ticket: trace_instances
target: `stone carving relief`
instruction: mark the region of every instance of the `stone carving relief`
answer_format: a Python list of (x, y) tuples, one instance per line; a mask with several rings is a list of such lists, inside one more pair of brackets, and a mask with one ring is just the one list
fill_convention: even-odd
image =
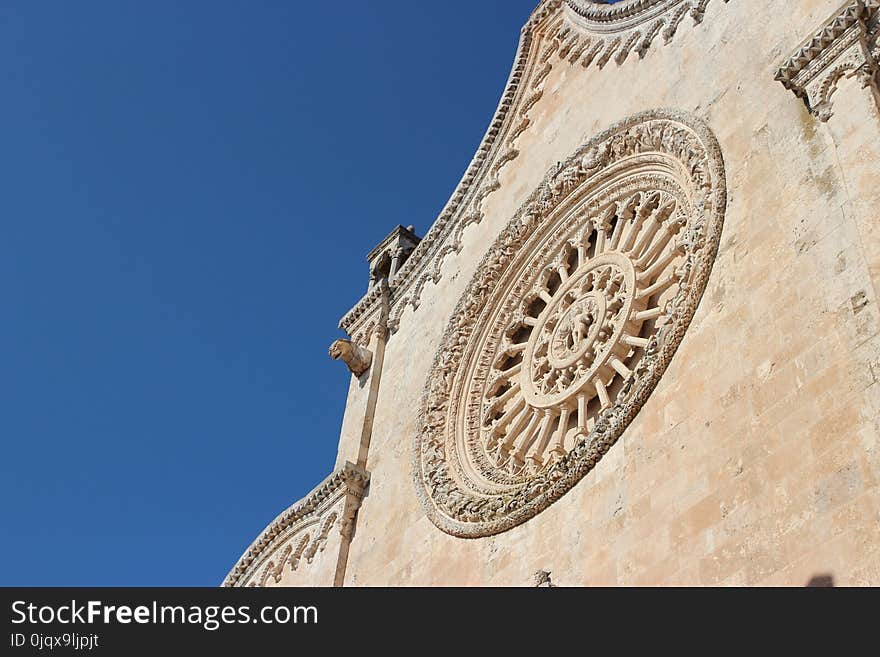
[[(346, 547), (351, 540), (355, 518), (369, 480), (367, 473), (350, 462), (327, 478), (307, 496), (283, 512), (252, 544), (223, 581), (225, 587), (261, 587), (282, 582), (285, 576), (307, 567), (327, 548), (334, 531), (338, 534), (339, 553), (344, 557), (347, 553)], [(327, 581), (325, 585), (342, 584), (337, 581)]]
[(626, 0), (609, 5), (597, 3), (590, 0), (566, 0), (565, 4), (572, 14), (568, 16), (571, 26), (563, 26), (555, 37), (559, 45), (559, 56), (586, 67), (594, 64), (601, 68), (612, 59), (621, 65), (634, 50), (642, 58), (659, 35), (666, 44), (672, 39), (684, 18), (689, 14), (695, 23), (701, 23), (710, 0)]
[(813, 35), (800, 45), (786, 63), (777, 71), (776, 79), (805, 102), (810, 112), (822, 121), (826, 121), (832, 117), (832, 96), (843, 78), (858, 76), (864, 86), (873, 86), (875, 97), (879, 99), (877, 78), (880, 59), (880, 0), (849, 0), (818, 29)]
[(553, 170), (515, 215), (488, 252), (455, 309), (434, 360), (423, 396), (420, 430), (414, 441), (413, 468), (416, 489), (427, 515), (442, 530), (465, 538), (502, 532), (531, 518), (573, 487), (610, 448), (648, 398), (678, 346), (701, 298), (718, 246), (726, 201), (724, 170), (718, 144), (704, 123), (691, 115), (665, 110), (638, 114), (601, 133)]
[[(530, 127), (532, 111), (544, 94), (544, 83), (555, 65), (579, 66), (583, 69), (604, 67), (612, 58), (619, 65), (635, 50), (641, 58), (658, 38), (670, 41), (687, 15), (699, 24), (710, 0), (627, 0), (611, 5), (598, 4), (585, 0), (543, 0), (524, 27), (513, 68), (495, 115), (470, 165), (441, 214), (398, 272), (389, 287), (387, 327), (394, 333), (406, 308), (417, 309), (427, 282), (439, 282), (445, 257), (461, 251), (464, 229), (483, 218), (482, 204), (485, 199), (500, 188), (500, 174), (503, 168), (518, 157), (517, 139)], [(339, 326), (357, 343), (366, 345), (380, 309), (377, 295), (369, 293), (341, 319)]]
[(537, 588), (554, 588), (555, 586), (552, 581), (552, 572), (540, 570), (534, 573), (531, 579), (533, 586)]

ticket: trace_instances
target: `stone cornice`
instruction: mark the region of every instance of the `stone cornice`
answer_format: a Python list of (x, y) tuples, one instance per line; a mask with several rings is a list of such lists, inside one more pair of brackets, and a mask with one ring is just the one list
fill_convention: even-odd
[[(612, 5), (601, 5), (581, 0), (542, 0), (523, 28), (512, 70), (495, 114), (472, 161), (440, 215), (390, 284), (387, 300), (388, 328), (393, 334), (406, 307), (417, 309), (427, 282), (438, 283), (445, 258), (461, 251), (463, 230), (483, 219), (483, 200), (501, 187), (500, 171), (518, 156), (517, 140), (532, 123), (531, 111), (543, 95), (543, 85), (555, 64), (580, 65), (582, 69), (604, 67), (612, 58), (619, 66), (634, 50), (641, 58), (659, 34), (668, 42), (688, 13), (699, 24), (710, 0), (628, 0)], [(339, 325), (355, 342), (366, 344), (383, 311), (380, 295), (370, 292), (341, 318)]]
[(880, 30), (880, 0), (848, 0), (809, 37), (799, 45), (788, 59), (778, 70), (775, 78), (805, 102), (810, 112), (825, 122), (832, 116), (832, 96), (841, 78), (859, 75), (865, 84), (876, 84), (877, 60), (878, 52), (877, 37)]
[(369, 481), (369, 474), (361, 468), (349, 462), (326, 478), (307, 495), (284, 511), (265, 529), (249, 547), (224, 579), (222, 586), (231, 587), (240, 585), (251, 572), (254, 565), (262, 556), (272, 550), (277, 540), (322, 511), (327, 502), (348, 494), (360, 500)]

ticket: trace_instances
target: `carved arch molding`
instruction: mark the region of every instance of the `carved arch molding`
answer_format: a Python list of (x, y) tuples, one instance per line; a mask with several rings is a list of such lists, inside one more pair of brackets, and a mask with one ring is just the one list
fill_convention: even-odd
[[(332, 473), (306, 496), (280, 514), (257, 538), (239, 559), (224, 579), (223, 587), (262, 587), (280, 584), (306, 583), (339, 586), (343, 585), (349, 545), (355, 532), (356, 516), (369, 481), (369, 473), (352, 463), (345, 463), (341, 468)], [(314, 573), (312, 564), (316, 559), (324, 561), (324, 573)]]
[(374, 287), (340, 319), (339, 327), (355, 341), (365, 347), (376, 330), (396, 332), (407, 308), (417, 309), (428, 284), (440, 282), (444, 260), (462, 249), (464, 229), (483, 220), (483, 201), (502, 187), (500, 175), (504, 168), (519, 157), (518, 139), (533, 123), (533, 111), (543, 96), (545, 83), (555, 66), (572, 67), (584, 73), (622, 64), (630, 58), (643, 59), (651, 48), (670, 42), (688, 18), (695, 24), (701, 23), (712, 0), (623, 0), (611, 5), (594, 3), (590, 0), (542, 0), (524, 26), (511, 73), (495, 114), (466, 172), (430, 229), (397, 273), (388, 282), (387, 290)]
[(705, 123), (690, 114), (661, 109), (632, 116), (596, 136), (550, 173), (511, 220), (485, 256), (454, 311), (433, 362), (423, 395), (421, 425), (414, 442), (413, 469), (416, 490), (427, 515), (441, 530), (463, 538), (498, 534), (531, 518), (566, 493), (591, 470), (624, 431), (654, 389), (682, 339), (705, 288), (718, 247), (726, 203), (725, 171), (718, 143)]

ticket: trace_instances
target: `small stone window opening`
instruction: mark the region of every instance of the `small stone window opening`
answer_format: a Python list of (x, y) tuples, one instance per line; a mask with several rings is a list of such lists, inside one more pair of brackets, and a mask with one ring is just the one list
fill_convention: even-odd
[(392, 261), (391, 254), (386, 251), (380, 258), (371, 270), (370, 277), (370, 287), (382, 280), (389, 280), (392, 274)]

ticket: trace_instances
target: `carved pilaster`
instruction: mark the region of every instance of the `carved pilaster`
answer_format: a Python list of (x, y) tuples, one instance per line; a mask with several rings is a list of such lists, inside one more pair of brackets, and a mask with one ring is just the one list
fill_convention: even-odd
[(788, 89), (804, 101), (811, 113), (822, 121), (827, 121), (833, 114), (832, 97), (842, 79), (857, 76), (864, 86), (871, 86), (876, 101), (878, 97), (877, 79), (878, 27), (880, 20), (880, 0), (848, 0), (811, 36), (802, 43), (783, 66), (777, 71), (776, 78)]
[[(349, 460), (366, 467), (372, 435), (373, 421), (381, 380), (385, 351), (388, 335), (388, 282), (383, 280), (375, 288), (377, 312), (366, 322), (360, 323), (357, 329), (352, 332), (352, 341), (338, 341), (334, 344), (340, 348), (348, 346), (353, 353), (370, 353), (371, 364), (352, 380), (346, 405), (337, 458), (337, 466)], [(360, 361), (356, 365), (360, 366), (364, 363)]]

